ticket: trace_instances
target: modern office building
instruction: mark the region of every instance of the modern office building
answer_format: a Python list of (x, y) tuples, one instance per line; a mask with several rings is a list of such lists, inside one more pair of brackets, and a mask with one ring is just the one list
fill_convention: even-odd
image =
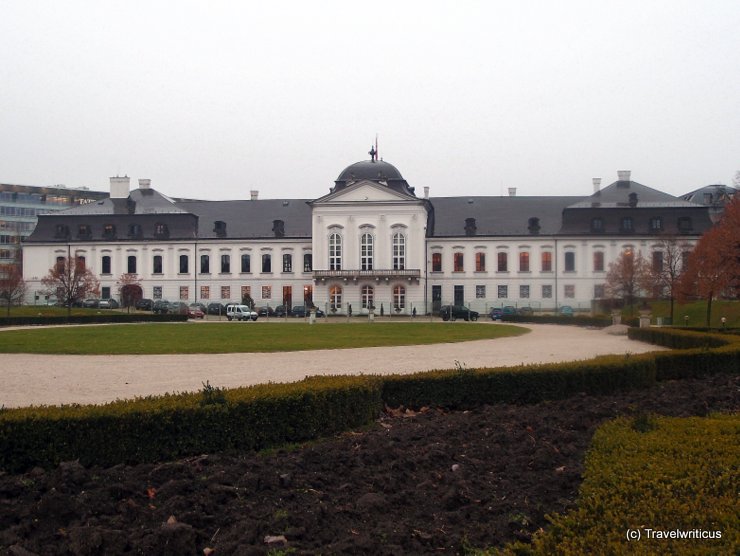
[(630, 172), (619, 172), (618, 180), (603, 188), (596, 179), (583, 196), (517, 196), (513, 188), (507, 196), (476, 196), (432, 197), (427, 186), (420, 196), (395, 166), (373, 157), (344, 168), (326, 194), (304, 199), (261, 199), (255, 190), (244, 201), (177, 201), (152, 188), (149, 180), (140, 180), (138, 189), (131, 190), (129, 178), (112, 177), (109, 197), (41, 217), (35, 230), (24, 244), (24, 276), (31, 292), (43, 290), (40, 281), (59, 258), (73, 256), (82, 261), (101, 279), (101, 297), (118, 297), (117, 286), (123, 274), (135, 274), (140, 281), (143, 297), (191, 302), (234, 301), (249, 295), (258, 306), (315, 304), (328, 313), (366, 314), (371, 308), (393, 314), (426, 314), (445, 304), (467, 305), (482, 312), (496, 306), (526, 306), (551, 312), (567, 304), (577, 310), (590, 310), (594, 301), (603, 297), (607, 267), (624, 251), (641, 252), (656, 264), (660, 261), (660, 240), (667, 235), (677, 237), (687, 251), (712, 224), (707, 206), (686, 201), (631, 180)]

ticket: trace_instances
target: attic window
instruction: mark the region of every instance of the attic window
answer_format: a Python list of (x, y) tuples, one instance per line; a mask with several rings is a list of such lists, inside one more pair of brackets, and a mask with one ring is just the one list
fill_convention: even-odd
[(534, 235), (538, 235), (540, 231), (540, 227), (539, 218), (535, 217), (532, 217), (528, 219), (528, 229), (530, 234)]
[(142, 228), (140, 224), (130, 224), (128, 228), (128, 236), (132, 238), (138, 238), (142, 237)]
[(604, 231), (604, 227), (603, 220), (601, 217), (596, 217), (591, 220), (591, 232), (594, 233), (601, 233)]
[(103, 228), (103, 237), (106, 239), (115, 239), (116, 235), (116, 230), (115, 225), (111, 224), (106, 224)]
[(68, 238), (70, 234), (68, 225), (58, 224), (55, 228), (55, 233), (54, 237), (59, 239), (64, 238)]
[(679, 232), (684, 233), (692, 232), (693, 228), (692, 221), (690, 217), (679, 217), (678, 220), (678, 226)]
[(466, 218), (465, 223), (465, 236), (475, 236), (477, 232), (476, 219), (474, 218)]
[(628, 202), (629, 206), (633, 208), (637, 206), (638, 200), (638, 199), (637, 193), (633, 193), (635, 192), (629, 194), (628, 198)]
[(214, 234), (215, 232), (218, 237), (225, 237), (226, 235), (226, 223), (223, 221), (215, 221), (214, 226)]
[(155, 224), (155, 237), (160, 238), (168, 238), (169, 234), (168, 225), (164, 223), (159, 222)]
[(78, 230), (78, 238), (81, 239), (90, 239), (92, 233), (90, 225), (82, 224), (84, 225), (79, 225)]
[(282, 220), (273, 220), (273, 227), (272, 231), (273, 231), (276, 238), (281, 238), (285, 236), (284, 221)]

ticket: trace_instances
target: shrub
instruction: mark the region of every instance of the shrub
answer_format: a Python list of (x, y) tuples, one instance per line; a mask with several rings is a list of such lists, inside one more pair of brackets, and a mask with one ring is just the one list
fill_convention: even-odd
[(183, 322), (187, 320), (187, 315), (173, 314), (156, 315), (154, 314), (131, 314), (120, 313), (116, 314), (100, 314), (61, 316), (63, 315), (51, 316), (32, 316), (0, 317), (0, 326), (56, 325), (63, 324), (90, 324), (113, 323), (148, 322)]

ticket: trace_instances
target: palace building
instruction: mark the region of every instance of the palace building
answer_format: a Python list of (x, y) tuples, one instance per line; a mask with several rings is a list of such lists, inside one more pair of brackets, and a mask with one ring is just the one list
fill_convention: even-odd
[(393, 164), (377, 159), (373, 150), (370, 158), (343, 169), (326, 195), (312, 199), (260, 199), (256, 190), (245, 201), (176, 200), (152, 188), (149, 180), (139, 180), (139, 188), (131, 190), (129, 177), (111, 177), (109, 197), (52, 214), (39, 215), (37, 227), (24, 243), (24, 273), (30, 297), (44, 289), (40, 282), (57, 260), (70, 256), (84, 261), (101, 281), (101, 297), (118, 297), (117, 284), (123, 274), (137, 274), (144, 298), (203, 303), (237, 301), (248, 295), (259, 306), (314, 304), (329, 314), (365, 314), (372, 307), (387, 314), (427, 314), (446, 304), (466, 305), (482, 313), (493, 307), (513, 306), (553, 312), (566, 304), (576, 310), (589, 310), (604, 294), (604, 282), (609, 265), (625, 250), (639, 251), (655, 264), (661, 264), (660, 241), (665, 236), (677, 237), (687, 251), (712, 224), (709, 206), (684, 200), (632, 181), (630, 171), (618, 172), (618, 180), (602, 188), (595, 178), (592, 193), (582, 196), (518, 196), (513, 188), (507, 196), (430, 197), (427, 186), (420, 195)]

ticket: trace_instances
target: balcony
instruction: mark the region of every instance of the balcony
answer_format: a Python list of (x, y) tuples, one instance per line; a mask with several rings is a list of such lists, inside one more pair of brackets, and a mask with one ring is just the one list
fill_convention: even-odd
[(393, 280), (406, 280), (410, 283), (413, 279), (418, 283), (421, 276), (421, 269), (378, 269), (370, 270), (348, 269), (342, 270), (313, 270), (313, 276), (314, 280), (324, 282), (328, 279), (335, 280), (342, 280), (346, 283), (349, 281), (357, 282), (359, 280), (373, 280), (377, 282), (383, 281), (387, 282)]

